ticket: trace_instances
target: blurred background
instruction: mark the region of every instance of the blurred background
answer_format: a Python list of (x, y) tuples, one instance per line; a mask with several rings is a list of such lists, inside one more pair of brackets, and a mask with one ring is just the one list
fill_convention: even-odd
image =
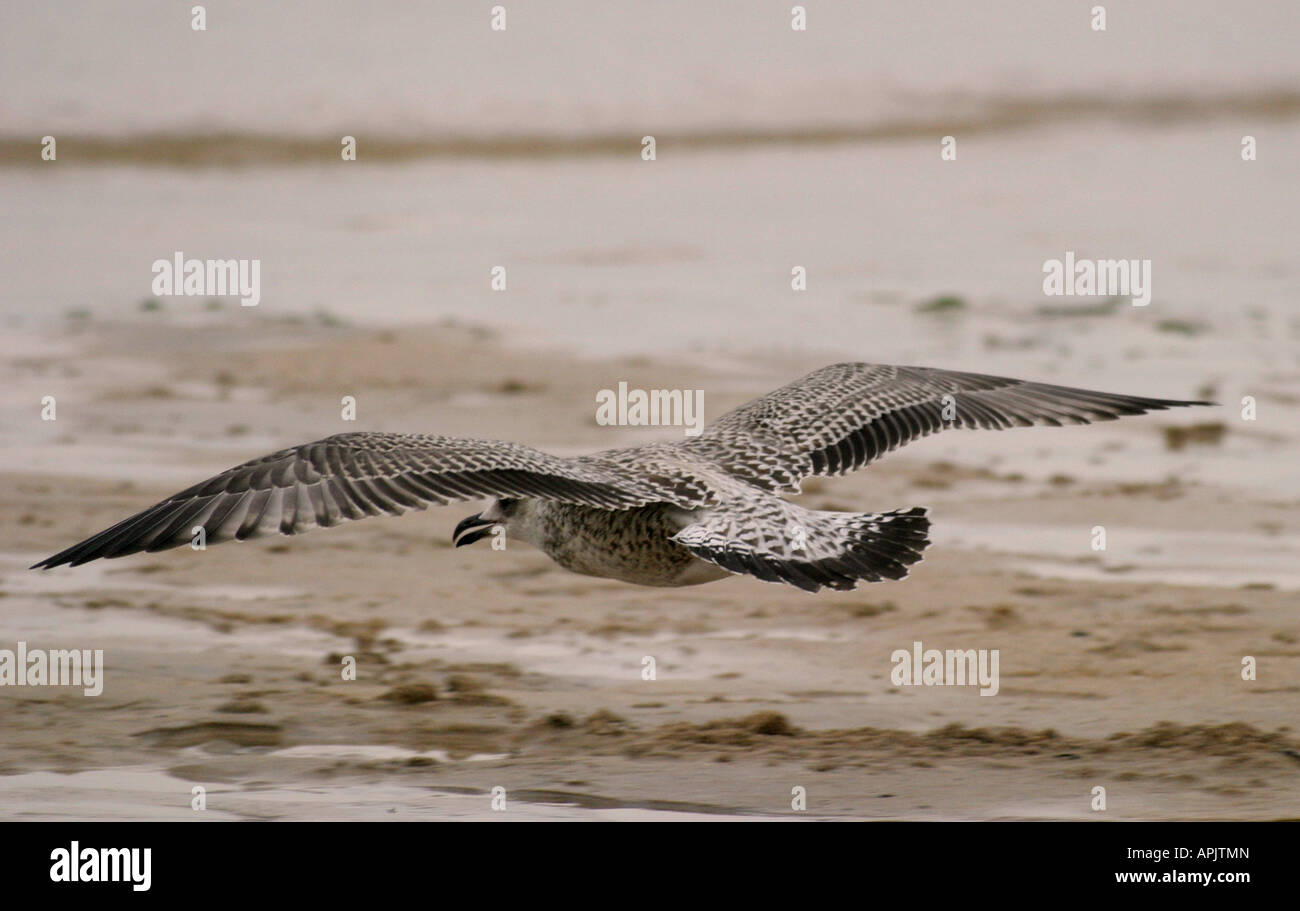
[[(1300, 15), (1294, 4), (1252, 0), (1227, 6), (1207, 0), (1109, 4), (1106, 32), (1093, 32), (1089, 10), (1077, 4), (922, 2), (813, 4), (807, 32), (792, 32), (788, 7), (745, 3), (510, 3), (505, 31), (490, 30), (490, 7), (456, 3), (220, 3), (207, 7), (207, 31), (191, 31), (188, 6), (144, 1), (9, 5), (0, 15), (0, 174), (7, 211), (3, 239), (6, 319), (60, 318), (71, 308), (127, 314), (148, 294), (149, 263), (178, 249), (199, 257), (261, 257), (267, 310), (421, 322), (451, 315), (593, 349), (834, 345), (872, 356), (924, 350), (891, 322), (891, 302), (951, 293), (1010, 308), (1041, 302), (1041, 262), (1059, 256), (1152, 258), (1157, 300), (1132, 331), (1166, 319), (1219, 319), (1242, 330), (1285, 310), (1296, 281), (1295, 127), (1300, 116), (1300, 63), (1293, 51)], [(489, 267), (508, 266), (510, 294), (488, 293)], [(808, 293), (790, 297), (791, 266), (809, 269)], [(58, 138), (58, 164), (39, 160), (39, 139)], [(358, 161), (340, 160), (341, 136), (357, 137)], [(1241, 136), (1256, 136), (1258, 161), (1241, 161)], [(657, 161), (640, 160), (641, 136), (657, 137)], [(939, 140), (957, 138), (957, 161), (940, 162)]]

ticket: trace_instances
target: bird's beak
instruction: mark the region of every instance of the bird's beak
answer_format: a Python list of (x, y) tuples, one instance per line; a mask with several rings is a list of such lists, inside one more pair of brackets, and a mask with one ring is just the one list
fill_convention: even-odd
[(453, 533), (454, 546), (458, 548), (473, 543), (490, 534), (492, 526), (495, 524), (495, 520), (482, 518), (482, 514), (474, 514), (461, 521), (456, 527)]

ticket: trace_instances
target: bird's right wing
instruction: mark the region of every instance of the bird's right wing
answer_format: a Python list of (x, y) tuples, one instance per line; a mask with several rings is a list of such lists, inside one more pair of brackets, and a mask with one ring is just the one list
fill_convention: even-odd
[(1213, 403), (1146, 398), (943, 369), (859, 363), (829, 365), (721, 416), (699, 436), (677, 445), (709, 459), (740, 478), (768, 490), (797, 490), (801, 479), (815, 475), (840, 475), (862, 467), (891, 450), (929, 434), (951, 428), (1005, 429), (1014, 426), (1081, 424), (1181, 406)]
[(684, 488), (594, 459), (565, 459), (512, 443), (436, 436), (381, 433), (344, 433), (254, 459), (178, 493), (41, 562), (32, 568), (78, 565), (102, 557), (117, 557), (141, 551), (159, 551), (191, 542), (196, 527), (203, 527), (206, 543), (248, 538), (274, 530), (286, 535), (380, 514), (401, 515), (405, 510), (490, 497), (532, 497), (619, 511), (661, 501), (691, 509), (708, 498), (702, 490)]

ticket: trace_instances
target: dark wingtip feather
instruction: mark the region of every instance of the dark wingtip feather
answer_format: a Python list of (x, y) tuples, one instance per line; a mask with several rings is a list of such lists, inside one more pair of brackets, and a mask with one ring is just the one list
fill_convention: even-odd
[(1222, 404), (1218, 402), (1199, 400), (1184, 400), (1150, 399), (1134, 397), (1129, 397), (1134, 404), (1152, 410), (1162, 410), (1179, 407), (1191, 407), (1204, 406), (1217, 407)]
[(80, 544), (74, 546), (42, 560), (27, 568), (30, 570), (49, 570), (62, 565), (79, 565), (74, 561)]

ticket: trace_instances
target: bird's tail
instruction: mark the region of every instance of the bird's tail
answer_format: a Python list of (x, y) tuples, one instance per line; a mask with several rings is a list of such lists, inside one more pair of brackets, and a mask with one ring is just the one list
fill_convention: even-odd
[(711, 511), (676, 534), (673, 539), (697, 556), (734, 573), (751, 575), (764, 581), (786, 583), (814, 593), (822, 587), (851, 591), (859, 583), (903, 579), (911, 566), (921, 560), (930, 524), (923, 507), (871, 514), (807, 510), (786, 501), (775, 500), (782, 505), (758, 521), (752, 512), (739, 517), (726, 511)]

